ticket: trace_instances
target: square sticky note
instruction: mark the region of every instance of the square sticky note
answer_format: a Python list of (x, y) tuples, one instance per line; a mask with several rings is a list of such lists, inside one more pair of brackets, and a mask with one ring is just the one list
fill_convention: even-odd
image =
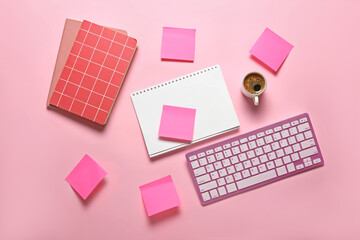
[(87, 155), (85, 155), (65, 179), (84, 200), (85, 200), (98, 184), (107, 174), (94, 160)]
[(194, 130), (196, 109), (180, 107), (173, 106), (163, 105), (159, 133), (159, 137), (172, 140), (192, 141), (193, 137)]
[(171, 27), (163, 27), (163, 31), (161, 51), (161, 58), (164, 60), (171, 60), (190, 61), (194, 61), (195, 45), (195, 37), (196, 29), (173, 28)]
[(180, 205), (180, 201), (173, 182), (170, 175), (165, 177), (146, 184), (139, 187), (141, 194), (148, 216), (151, 216), (160, 212), (176, 207)]
[(251, 49), (250, 52), (252, 55), (264, 63), (268, 66), (274, 71), (278, 71), (279, 68), (290, 52), (294, 46), (273, 32), (269, 29), (267, 27)]

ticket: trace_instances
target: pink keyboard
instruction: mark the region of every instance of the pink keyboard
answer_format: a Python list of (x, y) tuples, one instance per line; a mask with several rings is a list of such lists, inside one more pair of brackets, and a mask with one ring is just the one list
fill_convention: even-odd
[(312, 169), (323, 165), (324, 163), (316, 137), (308, 113), (302, 114), (238, 136), (229, 139), (186, 154), (188, 165), (202, 205), (205, 205), (248, 190)]

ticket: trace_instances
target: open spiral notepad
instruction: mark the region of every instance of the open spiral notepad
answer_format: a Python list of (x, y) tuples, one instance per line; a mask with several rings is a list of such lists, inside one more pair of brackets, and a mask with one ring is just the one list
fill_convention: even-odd
[[(227, 132), (239, 128), (239, 122), (227, 89), (219, 66), (217, 65), (180, 77), (133, 93), (131, 95), (132, 100), (142, 132), (149, 156), (154, 157), (192, 144)], [(165, 140), (159, 138), (158, 135), (163, 105), (167, 105), (190, 108), (196, 109), (196, 115), (193, 141), (189, 143), (185, 143)]]

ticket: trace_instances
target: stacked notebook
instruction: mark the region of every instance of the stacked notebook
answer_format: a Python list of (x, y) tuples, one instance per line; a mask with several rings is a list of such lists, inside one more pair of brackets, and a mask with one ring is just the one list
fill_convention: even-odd
[(126, 32), (122, 30), (104, 27), (84, 20), (83, 22), (67, 19), (65, 25), (53, 76), (48, 98), (47, 105), (60, 108), (100, 124), (106, 124), (119, 91), (132, 60), (137, 46), (137, 40), (128, 36)]

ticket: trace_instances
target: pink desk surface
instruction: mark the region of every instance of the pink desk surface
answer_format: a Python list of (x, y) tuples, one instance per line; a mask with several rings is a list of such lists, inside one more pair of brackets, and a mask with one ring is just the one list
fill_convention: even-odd
[[(246, 239), (360, 239), (360, 179), (359, 128), (360, 116), (358, 95), (360, 70), (359, 1), (205, 1), (118, 1), (45, 1), (6, 1), (1, 3), (0, 86), (0, 142), (0, 239), (32, 239), (36, 240), (49, 239)], [(324, 167), (239, 195), (205, 207), (201, 207), (183, 157), (187, 151), (308, 111), (313, 122), (325, 161)], [(64, 24), (65, 18), (87, 19), (99, 24), (127, 30), (130, 35), (137, 38), (139, 47), (107, 126), (102, 129), (54, 111), (47, 110), (45, 106), (50, 82)], [(130, 98), (132, 92), (214, 64), (220, 64), (241, 125), (240, 130), (154, 160), (148, 158), (142, 136)], [(171, 174), (182, 204), (178, 209), (149, 219), (146, 214), (138, 187), (143, 184)], [(276, 75), (250, 57), (249, 51), (266, 26), (295, 46)], [(195, 63), (160, 61), (162, 26), (196, 28)], [(84, 154), (89, 154), (109, 173), (85, 203), (64, 179)], [(260, 71), (268, 79), (268, 87), (257, 108), (251, 107), (251, 102), (240, 94), (242, 76), (251, 71)]]

